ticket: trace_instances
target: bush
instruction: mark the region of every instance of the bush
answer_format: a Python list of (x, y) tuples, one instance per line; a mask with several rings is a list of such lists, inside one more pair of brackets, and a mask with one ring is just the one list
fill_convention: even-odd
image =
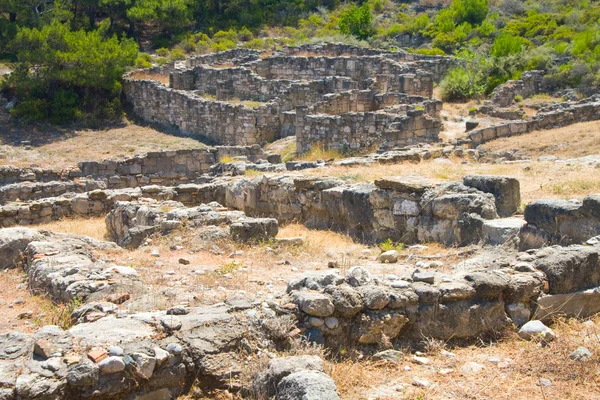
[(246, 27), (244, 26), (238, 33), (239, 40), (247, 42), (248, 41), (252, 40), (254, 37), (254, 36), (250, 30)]
[(166, 48), (160, 48), (156, 50), (156, 54), (160, 57), (167, 57), (169, 54), (169, 50)]
[(494, 57), (504, 57), (515, 54), (520, 53), (529, 42), (527, 40), (520, 37), (516, 37), (509, 33), (503, 32), (495, 40), (490, 50), (490, 55)]
[(147, 53), (140, 53), (136, 59), (135, 66), (138, 68), (151, 68), (152, 66), (152, 57)]
[(467, 22), (473, 25), (478, 25), (482, 23), (486, 17), (489, 10), (487, 0), (453, 0), (450, 7), (454, 14), (454, 20), (457, 25)]
[(469, 75), (465, 69), (461, 67), (457, 67), (450, 70), (440, 84), (442, 100), (447, 101), (465, 101), (479, 96), (483, 94), (483, 87), (476, 82), (473, 82), (473, 78)]
[(435, 56), (445, 56), (446, 54), (444, 51), (438, 48), (417, 48), (419, 49), (411, 48), (404, 49), (411, 53), (424, 55)]
[(212, 43), (211, 48), (212, 51), (217, 52), (224, 51), (236, 48), (237, 44), (235, 42), (228, 40), (220, 40), (222, 41)]
[(186, 58), (186, 54), (184, 50), (179, 48), (176, 48), (172, 50), (170, 56), (170, 60), (174, 61), (183, 60)]
[(160, 57), (156, 59), (156, 63), (160, 66), (164, 65), (170, 61), (166, 58), (164, 57)]
[(368, 3), (364, 3), (361, 7), (351, 6), (349, 8), (342, 12), (339, 23), (340, 30), (345, 34), (354, 36), (360, 39), (365, 39), (373, 36), (372, 17)]

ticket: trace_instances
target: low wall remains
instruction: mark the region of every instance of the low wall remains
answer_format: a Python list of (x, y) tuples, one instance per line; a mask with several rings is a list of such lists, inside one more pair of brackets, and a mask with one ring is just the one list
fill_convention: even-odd
[(439, 141), (439, 132), (441, 128), (441, 121), (437, 118), (430, 117), (420, 110), (409, 111), (404, 115), (381, 112), (345, 113), (340, 115), (308, 114), (308, 109), (303, 107), (296, 107), (296, 137), (297, 149), (299, 153), (309, 151), (311, 147), (318, 146), (328, 149), (330, 148), (362, 150), (385, 144), (393, 146), (404, 146), (419, 143), (430, 143)]
[(568, 102), (556, 105), (547, 109), (543, 109), (529, 120), (513, 121), (471, 131), (468, 137), (474, 145), (479, 145), (500, 138), (510, 136), (519, 135), (536, 130), (540, 130), (551, 129), (565, 126), (579, 122), (591, 121), (600, 119), (600, 98), (594, 96), (575, 103)]
[(547, 320), (560, 315), (586, 317), (600, 311), (598, 300), (600, 246), (574, 246), (570, 247), (550, 247), (491, 260), (482, 268), (452, 273), (431, 272), (410, 268), (399, 279), (377, 279), (361, 266), (351, 267), (344, 276), (334, 272), (309, 275), (288, 285), (288, 299), (297, 306), (299, 323), (308, 338), (334, 348), (345, 348), (356, 346), (388, 347), (397, 340), (420, 340), (433, 338), (445, 341), (467, 339), (499, 331), (512, 322), (518, 327), (533, 319)]
[(524, 216), (527, 223), (521, 231), (521, 242), (523, 248), (537, 248), (547, 245), (557, 244), (564, 245), (584, 243), (591, 238), (600, 234), (600, 194), (586, 196), (583, 201), (571, 200), (538, 200), (526, 205)]
[(175, 128), (184, 133), (202, 135), (220, 144), (231, 145), (250, 145), (275, 139), (279, 127), (278, 108), (277, 104), (269, 103), (254, 109), (241, 105), (217, 101), (212, 101), (187, 91), (176, 90), (168, 88), (158, 82), (149, 80), (137, 80), (126, 78), (124, 82), (124, 91), (136, 114), (145, 121)]

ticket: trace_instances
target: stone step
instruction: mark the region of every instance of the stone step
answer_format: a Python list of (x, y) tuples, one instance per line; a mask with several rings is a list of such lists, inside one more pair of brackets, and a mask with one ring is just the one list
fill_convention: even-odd
[(485, 242), (492, 245), (502, 245), (511, 239), (518, 237), (521, 229), (527, 222), (521, 218), (515, 217), (511, 217), (509, 218), (503, 218), (483, 221), (482, 235)]

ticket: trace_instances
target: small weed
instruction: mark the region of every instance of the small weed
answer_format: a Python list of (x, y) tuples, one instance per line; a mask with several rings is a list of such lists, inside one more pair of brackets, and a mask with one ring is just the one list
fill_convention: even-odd
[(233, 157), (226, 155), (224, 156), (222, 156), (219, 160), (220, 163), (226, 164), (234, 162), (234, 161)]
[(224, 264), (213, 272), (216, 274), (219, 275), (224, 275), (230, 273), (232, 273), (239, 269), (243, 266), (243, 262), (233, 261)]
[(394, 242), (389, 238), (379, 244), (379, 248), (380, 248), (382, 252), (392, 251), (390, 250), (402, 251), (404, 248), (404, 243), (402, 243), (398, 242), (398, 243)]
[(245, 176), (252, 177), (257, 177), (264, 173), (263, 172), (258, 170), (252, 169), (251, 168), (246, 170), (245, 171)]
[(515, 101), (519, 103), (523, 101), (524, 100), (522, 95), (516, 95), (514, 98)]

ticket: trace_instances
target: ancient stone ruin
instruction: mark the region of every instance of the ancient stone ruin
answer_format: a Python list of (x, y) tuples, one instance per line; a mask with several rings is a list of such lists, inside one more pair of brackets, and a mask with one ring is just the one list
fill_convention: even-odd
[[(589, 194), (580, 200), (539, 199), (523, 205), (520, 181), (511, 176), (468, 174), (456, 181), (410, 176), (379, 176), (366, 184), (328, 175), (337, 168), (402, 166), (408, 169), (421, 162), (486, 164), (487, 152), (476, 145), (496, 138), (596, 118), (597, 98), (561, 104), (526, 121), (513, 121), (472, 130), (467, 138), (440, 143), (441, 101), (432, 98), (433, 85), (452, 62), (446, 58), (427, 58), (340, 45), (312, 45), (285, 49), (266, 56), (254, 51), (235, 50), (190, 59), (145, 72), (169, 75), (170, 87), (129, 75), (124, 88), (136, 114), (146, 121), (209, 137), (221, 146), (172, 151), (158, 151), (132, 157), (84, 162), (61, 170), (4, 166), (0, 170), (0, 268), (9, 274), (23, 274), (28, 291), (62, 305), (75, 304), (67, 317), (70, 326), (46, 325), (27, 332), (7, 331), (0, 333), (0, 399), (170, 399), (199, 392), (208, 397), (219, 391), (245, 398), (291, 400), (341, 399), (333, 371), (317, 352), (324, 349), (341, 358), (350, 350), (358, 361), (392, 362), (396, 371), (403, 350), (411, 351), (425, 340), (464, 344), (512, 330), (545, 346), (555, 334), (544, 325), (557, 316), (584, 317), (600, 312), (600, 194)], [(365, 248), (359, 257), (351, 258), (340, 248), (343, 257), (315, 260), (316, 267), (290, 265), (294, 254), (312, 251), (303, 238), (279, 236), (282, 228), (296, 223), (314, 230), (340, 232)], [(259, 273), (287, 268), (279, 287), (266, 277), (249, 291), (210, 286), (210, 279), (234, 280), (244, 272), (236, 257), (253, 248), (262, 249), (257, 258), (279, 252), (285, 259)], [(295, 134), (299, 153), (316, 146), (363, 149), (365, 154), (336, 160), (282, 162), (280, 155), (263, 150), (262, 143)], [(215, 272), (194, 269), (174, 282), (155, 246), (164, 241), (170, 250), (213, 257), (231, 248), (228, 263)], [(106, 241), (36, 228), (38, 224), (102, 217), (106, 228)], [(447, 254), (421, 255), (426, 246), (440, 246)], [(208, 274), (202, 286), (186, 286), (186, 280)], [(156, 260), (152, 263), (137, 263), (135, 256), (145, 252)], [(224, 292), (218, 301), (201, 298), (208, 292)], [(391, 247), (376, 254), (371, 249), (383, 243)], [(262, 102), (255, 108), (231, 102)], [(414, 364), (427, 363), (415, 351)], [(191, 262), (182, 256), (176, 263), (187, 266)]]
[[(446, 58), (419, 58), (403, 52), (393, 53), (337, 45), (290, 48), (263, 58), (258, 51), (236, 50), (194, 58), (145, 71), (147, 76), (169, 74), (169, 87), (156, 81), (136, 79), (136, 72), (125, 79), (124, 90), (129, 101), (133, 104), (135, 113), (145, 121), (175, 128), (184, 133), (202, 135), (220, 144), (231, 145), (263, 144), (286, 136), (296, 135), (298, 153), (316, 146), (353, 149), (367, 149), (385, 144), (392, 147), (420, 143), (431, 143), (439, 140), (441, 102), (431, 99), (434, 80), (441, 76), (450, 63)], [(245, 101), (255, 102), (254, 108), (244, 105)], [(299, 55), (308, 52), (314, 54), (308, 57)]]

